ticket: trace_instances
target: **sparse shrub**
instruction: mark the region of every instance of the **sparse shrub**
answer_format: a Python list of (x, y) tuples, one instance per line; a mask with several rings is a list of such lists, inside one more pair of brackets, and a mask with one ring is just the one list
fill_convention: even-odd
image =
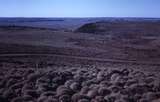
[(71, 80), (67, 80), (64, 85), (66, 86), (64, 87), (70, 88), (70, 85), (75, 81)]
[(92, 102), (106, 102), (106, 101), (103, 96), (96, 96), (95, 99), (94, 98)]
[(72, 98), (72, 102), (77, 102), (81, 99), (88, 99), (89, 101), (89, 97), (83, 94), (77, 93), (76, 93), (72, 96), (71, 100)]
[(98, 93), (97, 89), (93, 89), (89, 91), (88, 90), (87, 96), (91, 98), (93, 98), (98, 95)]
[(40, 73), (31, 73), (30, 76), (29, 74), (27, 78), (28, 82), (35, 82), (39, 77), (40, 79), (41, 75)]
[(111, 94), (111, 92), (108, 88), (104, 87), (100, 87), (98, 91), (99, 94), (103, 96), (105, 96)]
[(67, 88), (63, 86), (59, 86), (57, 89), (57, 91), (56, 91), (58, 96), (65, 95), (72, 95), (73, 93), (73, 91), (68, 88)]
[(79, 83), (75, 82), (74, 82), (70, 85), (70, 89), (71, 89), (76, 92), (78, 92), (80, 90), (81, 86)]
[(46, 96), (42, 96), (38, 98), (37, 101), (38, 102), (45, 102), (46, 101), (48, 97)]
[(77, 101), (79, 102), (91, 102), (87, 99), (81, 99), (79, 100)]
[(83, 88), (82, 86), (80, 93), (83, 94), (87, 94), (90, 89), (88, 86), (84, 86)]
[(71, 102), (71, 97), (68, 95), (63, 95), (59, 97), (59, 101), (62, 102)]
[(56, 94), (56, 92), (50, 91), (46, 91), (48, 92), (44, 92), (40, 95), (43, 96), (48, 96), (46, 97), (51, 96), (57, 95)]

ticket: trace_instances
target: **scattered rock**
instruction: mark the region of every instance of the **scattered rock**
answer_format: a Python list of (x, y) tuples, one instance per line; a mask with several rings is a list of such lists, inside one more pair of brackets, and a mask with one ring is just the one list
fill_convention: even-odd
[(99, 68), (91, 69), (80, 69), (72, 68), (70, 69), (66, 68), (65, 70), (61, 71), (57, 69), (57, 71), (47, 70), (40, 71), (36, 70), (36, 71), (28, 69), (28, 72), (26, 68), (25, 71), (17, 69), (9, 71), (5, 76), (6, 77), (0, 76), (0, 102), (57, 102), (156, 102), (160, 96), (160, 86), (159, 79), (154, 75), (145, 74), (144, 72), (126, 69), (104, 69)]

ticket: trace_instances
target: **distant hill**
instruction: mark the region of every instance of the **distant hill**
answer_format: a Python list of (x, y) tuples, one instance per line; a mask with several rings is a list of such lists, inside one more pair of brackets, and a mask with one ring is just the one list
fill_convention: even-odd
[(89, 23), (84, 25), (75, 30), (75, 32), (87, 33), (100, 34), (109, 34), (126, 37), (129, 36), (144, 35), (146, 35), (151, 36), (149, 35), (159, 36), (160, 34), (160, 23), (159, 21), (155, 22), (149, 21), (142, 22), (138, 21), (121, 21), (115, 22), (99, 21), (101, 22)]
[(58, 29), (48, 28), (34, 27), (27, 26), (23, 26), (11, 25), (2, 25), (4, 26), (0, 25), (0, 30), (23, 30), (21, 31), (26, 30), (30, 30), (34, 29), (41, 30), (52, 30), (56, 31)]

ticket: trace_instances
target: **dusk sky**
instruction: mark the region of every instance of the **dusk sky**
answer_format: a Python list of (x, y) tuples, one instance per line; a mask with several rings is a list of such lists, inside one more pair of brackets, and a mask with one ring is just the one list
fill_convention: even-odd
[(0, 0), (0, 17), (160, 17), (160, 0)]

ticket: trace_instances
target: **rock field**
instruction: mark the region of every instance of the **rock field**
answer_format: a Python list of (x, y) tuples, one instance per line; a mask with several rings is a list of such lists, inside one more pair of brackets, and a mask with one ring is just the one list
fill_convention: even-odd
[(160, 81), (155, 75), (136, 70), (123, 68), (123, 69), (96, 68), (86, 68), (88, 67), (80, 68), (73, 67), (69, 68), (41, 69), (30, 68), (26, 69), (20, 68), (15, 69), (1, 68), (3, 71), (0, 72), (0, 99), (4, 102), (153, 102), (159, 102), (157, 98), (160, 98)]

